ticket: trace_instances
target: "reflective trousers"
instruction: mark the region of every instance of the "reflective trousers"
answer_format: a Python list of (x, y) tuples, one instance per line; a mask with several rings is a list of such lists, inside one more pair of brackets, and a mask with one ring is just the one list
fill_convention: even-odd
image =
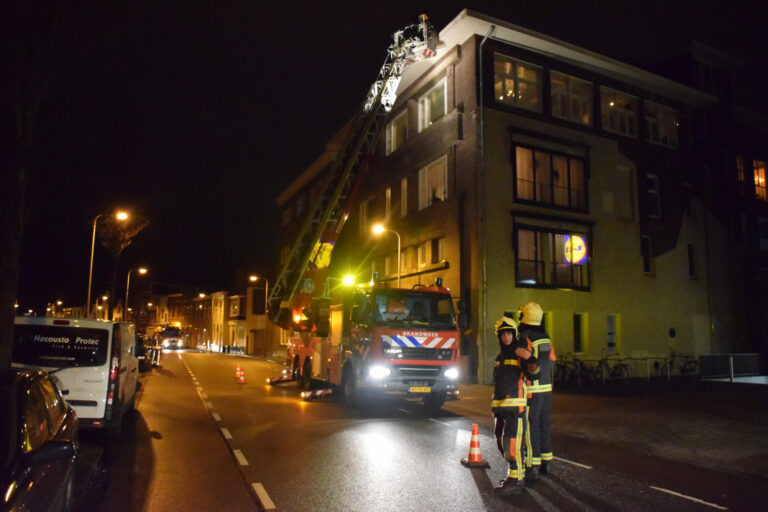
[(526, 412), (518, 412), (520, 407), (511, 407), (502, 409), (494, 413), (495, 423), (495, 433), (497, 438), (502, 437), (504, 457), (509, 464), (508, 478), (523, 480), (525, 476), (524, 456), (527, 427)]
[(528, 415), (528, 419), (529, 433), (527, 438), (529, 440), (528, 451), (529, 456), (525, 460), (527, 467), (538, 467), (544, 462), (552, 461), (553, 456), (551, 438), (551, 426), (552, 392), (532, 393), (529, 400)]

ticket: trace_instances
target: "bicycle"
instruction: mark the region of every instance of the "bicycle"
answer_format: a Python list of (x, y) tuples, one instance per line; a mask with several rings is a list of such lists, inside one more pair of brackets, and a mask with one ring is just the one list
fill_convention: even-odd
[(611, 365), (608, 357), (604, 357), (603, 359), (599, 360), (594, 370), (595, 374), (595, 378), (605, 382), (606, 377), (612, 379), (623, 379), (628, 380), (631, 373), (631, 369), (629, 365), (622, 360), (616, 360), (615, 364)]
[(553, 379), (555, 383), (567, 387), (578, 387), (587, 382), (593, 379), (594, 374), (593, 369), (572, 354), (568, 353), (559, 357), (554, 366), (554, 375)]
[[(669, 358), (667, 359), (667, 363), (661, 366), (660, 371), (661, 375), (668, 378), (674, 371), (676, 367), (680, 376), (686, 375), (697, 374), (699, 369), (699, 362), (695, 355), (691, 354), (683, 354), (671, 349)], [(684, 361), (679, 362), (680, 358)]]

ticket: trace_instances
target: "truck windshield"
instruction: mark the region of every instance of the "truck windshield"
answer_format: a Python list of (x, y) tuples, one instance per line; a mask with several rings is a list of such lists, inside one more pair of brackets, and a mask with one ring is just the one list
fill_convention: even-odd
[(162, 332), (162, 338), (179, 338), (180, 336), (180, 329), (176, 327), (165, 327)]
[(408, 290), (387, 290), (386, 292), (374, 294), (374, 315), (376, 324), (393, 327), (416, 327), (428, 329), (455, 329), (456, 325), (452, 301), (450, 296), (437, 293), (412, 291)]
[(12, 361), (19, 363), (47, 367), (101, 366), (106, 362), (109, 330), (105, 329), (42, 325), (16, 325), (14, 329)]

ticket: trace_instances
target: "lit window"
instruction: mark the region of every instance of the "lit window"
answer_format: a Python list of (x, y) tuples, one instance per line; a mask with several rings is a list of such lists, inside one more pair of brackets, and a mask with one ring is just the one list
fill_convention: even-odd
[(541, 108), (542, 73), (540, 67), (516, 60), (500, 54), (494, 54), (494, 98), (499, 103), (511, 106), (518, 107), (540, 112)]
[(407, 111), (404, 111), (396, 117), (387, 125), (385, 134), (386, 144), (386, 155), (388, 155), (400, 148), (405, 142), (407, 138)]
[(447, 111), (446, 98), (446, 81), (443, 79), (419, 99), (418, 103), (419, 111), (419, 132), (423, 131), (445, 115)]
[(614, 90), (606, 87), (600, 87), (601, 105), (601, 112), (602, 128), (607, 131), (631, 137), (637, 137), (637, 125), (638, 99), (634, 97)]
[(590, 126), (592, 117), (592, 83), (564, 74), (552, 71), (550, 80), (551, 90), (552, 116)]
[(582, 211), (587, 211), (587, 186), (585, 161), (580, 158), (521, 146), (517, 146), (515, 164), (516, 200), (528, 201)]
[(536, 227), (519, 227), (516, 231), (515, 272), (517, 286), (526, 287), (588, 289), (590, 272), (588, 237), (586, 233), (560, 231)]
[(419, 170), (419, 210), (423, 210), (434, 203), (446, 200), (448, 196), (447, 185), (447, 158), (444, 156)]
[(679, 124), (677, 111), (650, 101), (645, 101), (645, 124), (647, 141), (667, 147), (674, 148), (678, 148), (678, 130)]
[(754, 172), (755, 195), (758, 200), (764, 201), (768, 201), (768, 191), (766, 183), (766, 174), (765, 161), (753, 160)]
[(649, 217), (658, 219), (662, 218), (661, 198), (659, 176), (652, 174), (646, 174), (647, 182), (647, 197), (648, 201), (647, 208), (647, 212)]

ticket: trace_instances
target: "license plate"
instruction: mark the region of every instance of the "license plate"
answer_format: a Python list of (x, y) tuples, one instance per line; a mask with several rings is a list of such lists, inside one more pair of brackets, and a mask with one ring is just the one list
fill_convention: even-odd
[(421, 387), (413, 386), (409, 388), (409, 392), (418, 393), (427, 393), (431, 392), (431, 388), (429, 387)]

